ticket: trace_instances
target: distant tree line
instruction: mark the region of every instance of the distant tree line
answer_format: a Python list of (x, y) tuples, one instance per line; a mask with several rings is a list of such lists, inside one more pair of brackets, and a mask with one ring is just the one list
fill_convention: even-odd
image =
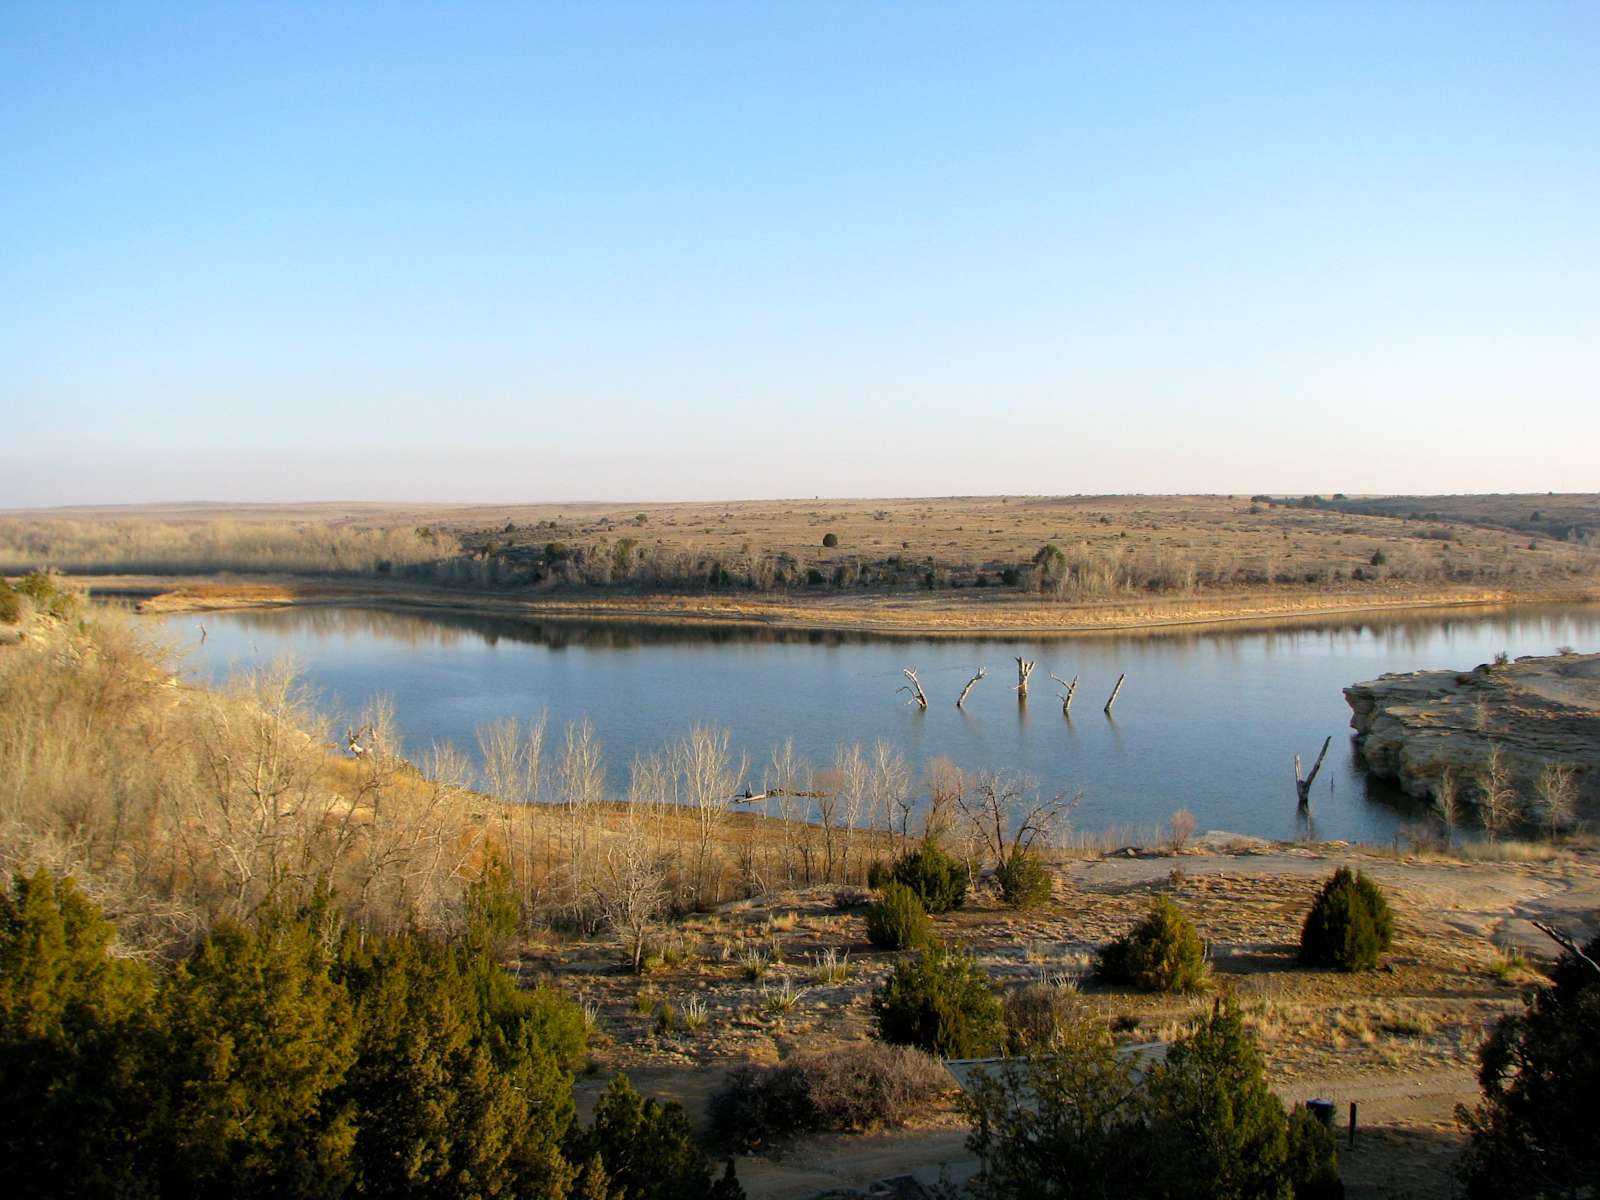
[[(811, 553), (753, 548), (707, 552), (658, 538), (647, 541), (639, 520), (580, 531), (548, 521), (532, 526), (450, 531), (434, 527), (365, 526), (352, 522), (0, 519), (0, 571), (18, 574), (49, 567), (73, 573), (203, 574), (225, 572), (340, 578), (385, 578), (461, 589), (604, 589), (789, 592), (877, 589), (999, 589), (1071, 601), (1274, 586), (1330, 586), (1388, 581), (1416, 584), (1478, 583), (1496, 585), (1577, 576), (1594, 565), (1567, 546), (1592, 546), (1600, 537), (1600, 521), (1560, 526), (1536, 510), (1530, 518), (1501, 521), (1471, 515), (1414, 513), (1421, 527), (1397, 532), (1432, 546), (1327, 553), (1280, 544), (1272, 530), (1232, 547), (1128, 538), (1128, 532), (1046, 543), (1028, 558), (974, 562), (909, 551), (866, 553), (830, 530)], [(1380, 502), (1306, 496), (1293, 501), (1260, 496), (1250, 505), (1394, 516)], [(1542, 535), (1524, 549), (1470, 545), (1457, 536), (1463, 524)], [(1529, 554), (1525, 550), (1552, 549), (1563, 538), (1561, 554)]]

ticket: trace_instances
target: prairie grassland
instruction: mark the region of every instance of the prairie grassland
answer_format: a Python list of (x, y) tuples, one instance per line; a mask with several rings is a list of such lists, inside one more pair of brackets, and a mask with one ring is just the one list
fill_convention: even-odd
[(21, 573), (48, 567), (75, 574), (130, 572), (157, 574), (230, 572), (382, 575), (458, 557), (460, 546), (448, 534), (421, 535), (410, 526), (360, 527), (320, 522), (299, 523), (216, 519), (178, 522), (151, 517), (100, 520), (0, 518), (0, 572)]
[[(1421, 517), (1435, 497), (1405, 498), (1402, 510), (1349, 512), (1324, 505), (1221, 496), (1109, 497), (1011, 497), (630, 505), (602, 504), (466, 507), (393, 505), (111, 510), (11, 514), (0, 521), (0, 569), (14, 572), (42, 565), (94, 573), (199, 574), (224, 570), (292, 574), (385, 574), (433, 584), (527, 592), (614, 589), (634, 594), (685, 591), (728, 598), (756, 593), (809, 598), (871, 591), (907, 598), (932, 591), (946, 608), (959, 590), (963, 602), (1030, 599), (1059, 606), (1189, 599), (1199, 603), (1238, 593), (1346, 593), (1381, 598), (1398, 590), (1544, 590), (1590, 586), (1600, 572), (1600, 553), (1588, 531), (1600, 518), (1600, 498), (1506, 497), (1503, 527), (1487, 516)], [(1523, 527), (1535, 511), (1545, 523), (1531, 533)]]

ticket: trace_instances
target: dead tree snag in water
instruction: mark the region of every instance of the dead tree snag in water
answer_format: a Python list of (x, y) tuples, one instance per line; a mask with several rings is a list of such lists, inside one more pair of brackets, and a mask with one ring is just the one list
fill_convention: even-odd
[(1069, 683), (1052, 673), (1050, 677), (1063, 686), (1067, 690), (1057, 694), (1063, 703), (1063, 715), (1070, 718), (1070, 708), (1078, 683), (1078, 675), (1074, 676), (1073, 680)]
[(986, 676), (986, 669), (979, 667), (975, 674), (966, 684), (962, 690), (956, 702), (957, 708), (963, 708), (965, 699), (974, 685)]
[(1016, 660), (1018, 667), (1018, 684), (1016, 685), (1019, 701), (1025, 701), (1029, 693), (1029, 678), (1036, 665), (1034, 661), (1027, 660), (1017, 655)]
[(912, 700), (907, 703), (916, 702), (922, 711), (926, 711), (928, 704), (927, 699), (919, 680), (915, 668), (907, 668), (902, 671), (910, 682), (909, 686), (902, 685), (897, 691), (906, 691), (912, 693)]
[(1125, 674), (1119, 674), (1119, 678), (1109, 698), (1104, 707), (1104, 711), (1107, 715), (1111, 714), (1112, 707), (1116, 701), (1125, 681)]
[(1309, 805), (1312, 785), (1321, 767), (1331, 741), (1331, 736), (1326, 738), (1309, 775), (1302, 778), (1302, 765), (1300, 755), (1296, 754), (1294, 759), (1297, 793), (1299, 804), (1303, 806)]

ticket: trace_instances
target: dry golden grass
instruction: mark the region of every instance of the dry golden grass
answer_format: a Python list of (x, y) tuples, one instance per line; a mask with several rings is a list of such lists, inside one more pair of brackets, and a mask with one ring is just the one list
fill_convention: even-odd
[[(321, 570), (328, 541), (349, 543), (345, 558), (382, 545), (397, 563), (427, 556), (429, 544), (414, 535), (421, 528), (477, 552), (492, 550), (507, 567), (539, 563), (550, 542), (608, 563), (626, 538), (625, 570), (566, 572), (592, 582), (624, 581), (651, 588), (692, 562), (721, 564), (737, 578), (769, 575), (761, 565), (783, 563), (788, 588), (803, 587), (808, 571), (910, 588), (975, 584), (980, 574), (993, 585), (1007, 569), (1026, 570), (1042, 545), (1059, 545), (1072, 568), (1060, 592), (1066, 599), (1113, 599), (1130, 590), (1168, 594), (1219, 589), (1397, 583), (1517, 587), (1592, 576), (1598, 556), (1581, 531), (1600, 522), (1600, 497), (1513, 497), (1447, 521), (1301, 507), (1228, 496), (1100, 496), (781, 501), (647, 505), (410, 506), (392, 505), (73, 510), (72, 514), (16, 514), (0, 522), (0, 565), (20, 566), (53, 552), (58, 566), (78, 556), (100, 571), (154, 557), (181, 563), (192, 547), (225, 562), (231, 541), (261, 558), (253, 569), (297, 569), (271, 556), (291, 553), (285, 534), (299, 529)], [(1539, 506), (1561, 516), (1560, 531), (1579, 530), (1575, 542), (1520, 528)], [(1448, 507), (1447, 498), (1416, 497), (1383, 510), (1402, 514)]]
[[(1540, 598), (1579, 599), (1600, 595), (1600, 551), (1581, 525), (1562, 525), (1563, 537), (1488, 524), (1484, 515), (1441, 521), (1217, 496), (1004, 497), (649, 505), (592, 504), (483, 507), (376, 505), (73, 511), (72, 516), (26, 514), (0, 519), (0, 568), (14, 571), (45, 562), (93, 574), (100, 589), (145, 594), (162, 611), (286, 603), (400, 603), (552, 619), (752, 625), (897, 634), (1053, 634), (1332, 614), (1439, 604), (1486, 604)], [(1600, 513), (1593, 497), (1565, 497), (1561, 514)], [(1506, 521), (1519, 512), (1551, 498), (1505, 497)], [(220, 582), (207, 574), (226, 569), (251, 573), (253, 582)], [(1046, 545), (1061, 551), (1044, 570), (1034, 560)]]

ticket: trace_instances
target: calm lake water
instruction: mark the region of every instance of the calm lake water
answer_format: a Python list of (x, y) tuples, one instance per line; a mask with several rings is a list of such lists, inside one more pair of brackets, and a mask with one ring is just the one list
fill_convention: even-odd
[[(940, 754), (971, 770), (1017, 767), (1051, 791), (1082, 792), (1073, 825), (1082, 830), (1159, 826), (1179, 807), (1194, 812), (1199, 826), (1275, 838), (1316, 837), (1386, 842), (1423, 811), (1390, 787), (1368, 779), (1354, 755), (1342, 687), (1387, 671), (1471, 667), (1496, 655), (1550, 654), (1561, 644), (1600, 650), (1600, 606), (1560, 606), (1318, 621), (1277, 627), (1049, 641), (895, 640), (763, 631), (713, 633), (336, 609), (219, 613), (159, 618), (195, 673), (214, 681), (288, 656), (342, 727), (370, 698), (389, 696), (409, 753), (444, 739), (476, 755), (476, 727), (509, 716), (524, 720), (547, 711), (553, 742), (567, 722), (588, 718), (605, 745), (610, 787), (625, 792), (629, 762), (701, 722), (725, 726), (752, 760), (752, 786), (773, 746), (789, 735), (807, 760), (826, 766), (841, 743), (889, 738), (916, 769)], [(1309, 762), (1329, 734), (1334, 740), (1315, 789), (1310, 829), (1296, 811), (1292, 760), (1297, 751)], [(897, 693), (904, 665), (918, 668), (931, 704), (923, 714)], [(1016, 654), (1037, 660), (1030, 703), (1019, 706), (1014, 691)], [(1049, 673), (1081, 678), (1071, 720), (1064, 720)], [(990, 671), (958, 712), (954, 697), (978, 665)], [(1101, 708), (1121, 672), (1128, 678), (1110, 719)]]

